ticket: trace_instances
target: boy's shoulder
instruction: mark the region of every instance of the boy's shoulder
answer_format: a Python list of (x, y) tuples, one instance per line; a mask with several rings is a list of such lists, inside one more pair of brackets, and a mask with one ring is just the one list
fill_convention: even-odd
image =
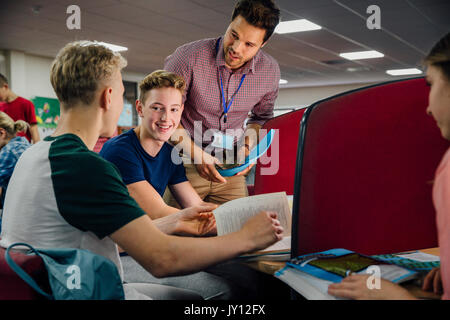
[(132, 136), (135, 136), (133, 128), (129, 130), (116, 136), (111, 138), (105, 142), (103, 147), (102, 150), (106, 147), (106, 148), (115, 147), (130, 147), (134, 137)]
[(64, 172), (69, 173), (78, 174), (87, 170), (93, 174), (97, 172), (101, 172), (106, 169), (113, 169), (110, 163), (94, 152), (88, 149), (78, 136), (71, 134), (67, 134), (54, 138), (47, 137), (43, 140), (51, 143), (48, 153), (48, 158), (53, 167), (65, 168)]

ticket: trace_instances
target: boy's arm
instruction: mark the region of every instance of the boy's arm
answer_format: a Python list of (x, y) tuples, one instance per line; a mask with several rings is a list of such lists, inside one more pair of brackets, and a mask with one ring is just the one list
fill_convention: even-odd
[(184, 208), (203, 204), (203, 201), (193, 187), (189, 181), (185, 181), (171, 186), (169, 186), (171, 192), (181, 207)]
[[(199, 238), (169, 236), (158, 230), (149, 217), (145, 215), (133, 220), (110, 235), (111, 239), (114, 241), (148, 271), (157, 277), (186, 274), (201, 270), (209, 266), (235, 257), (242, 254), (264, 248), (281, 239), (283, 230), (274, 212), (262, 212), (248, 220), (240, 231), (219, 237)], [(210, 211), (210, 207), (205, 206), (194, 208), (199, 212)]]
[(156, 219), (167, 216), (179, 211), (179, 209), (172, 207), (168, 206), (164, 201), (160, 195), (153, 187), (149, 182), (145, 181), (141, 181), (130, 184), (128, 184), (127, 187), (131, 197), (135, 199), (135, 200), (151, 219)]
[(34, 144), (40, 141), (40, 137), (37, 124), (33, 124), (32, 126), (31, 124), (29, 128), (32, 141)]
[[(154, 222), (156, 227), (161, 231), (167, 234), (172, 234), (201, 236), (211, 232), (215, 225), (215, 221), (212, 216), (204, 214), (192, 214), (192, 208), (181, 210), (167, 205), (153, 186), (146, 181), (141, 181), (127, 186), (130, 194), (138, 204)], [(198, 197), (199, 201), (189, 206), (202, 205), (203, 202), (192, 187), (191, 188), (194, 194)], [(212, 210), (216, 208), (216, 205), (212, 205)], [(189, 182), (184, 182), (190, 184)]]

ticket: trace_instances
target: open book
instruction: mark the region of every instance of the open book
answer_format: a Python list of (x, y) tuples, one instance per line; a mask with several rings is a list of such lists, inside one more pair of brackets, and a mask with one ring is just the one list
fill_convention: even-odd
[(275, 276), (290, 286), (307, 299), (320, 300), (338, 299), (329, 295), (327, 291), (330, 284), (339, 282), (350, 273), (367, 274), (377, 276), (377, 271), (379, 277), (395, 283), (401, 283), (413, 279), (418, 278), (420, 274), (418, 272), (368, 256), (363, 255), (346, 249), (333, 249), (326, 251), (304, 255), (295, 258), (286, 263), (286, 267), (275, 273)]
[(287, 261), (290, 257), (291, 240), (291, 227), (292, 217), (287, 196), (285, 192), (278, 192), (251, 196), (230, 201), (220, 206), (213, 211), (216, 220), (217, 232), (219, 236), (240, 230), (247, 220), (261, 211), (274, 211), (278, 213), (278, 219), (284, 230), (284, 238), (273, 245), (263, 250), (259, 251), (243, 256), (250, 259), (279, 260)]

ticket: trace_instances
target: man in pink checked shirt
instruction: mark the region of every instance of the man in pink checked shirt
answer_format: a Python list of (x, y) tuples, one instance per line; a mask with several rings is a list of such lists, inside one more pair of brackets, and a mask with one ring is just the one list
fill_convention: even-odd
[[(232, 177), (221, 177), (215, 165), (231, 161), (223, 156), (224, 152), (235, 155), (248, 155), (249, 151), (256, 145), (260, 130), (265, 121), (273, 117), (274, 103), (278, 95), (280, 71), (277, 61), (261, 49), (267, 42), (279, 22), (279, 10), (272, 0), (239, 0), (235, 6), (230, 23), (224, 35), (218, 38), (200, 40), (186, 44), (176, 49), (174, 53), (166, 58), (164, 69), (178, 74), (184, 78), (188, 86), (183, 97), (184, 109), (179, 129), (171, 140), (183, 153), (183, 159), (188, 179), (203, 200), (219, 204), (248, 195), (245, 179), (245, 175), (250, 171), (252, 165)], [(164, 198), (169, 205), (176, 206), (176, 202), (167, 190)], [(249, 118), (245, 129), (244, 123)]]

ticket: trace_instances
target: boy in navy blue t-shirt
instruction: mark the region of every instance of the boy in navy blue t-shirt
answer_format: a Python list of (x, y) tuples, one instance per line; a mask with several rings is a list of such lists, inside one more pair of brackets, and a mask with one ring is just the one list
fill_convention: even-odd
[[(167, 143), (170, 137), (178, 127), (183, 110), (182, 97), (185, 87), (184, 79), (174, 73), (158, 70), (148, 75), (140, 84), (140, 96), (136, 103), (136, 109), (142, 121), (138, 127), (122, 134), (106, 142), (101, 151), (100, 155), (117, 166), (131, 195), (150, 217), (154, 219), (169, 215), (181, 209), (168, 206), (162, 198), (167, 185), (182, 208), (203, 204), (203, 201), (187, 179), (184, 167), (176, 149)], [(192, 230), (193, 234), (197, 234), (196, 230)]]

